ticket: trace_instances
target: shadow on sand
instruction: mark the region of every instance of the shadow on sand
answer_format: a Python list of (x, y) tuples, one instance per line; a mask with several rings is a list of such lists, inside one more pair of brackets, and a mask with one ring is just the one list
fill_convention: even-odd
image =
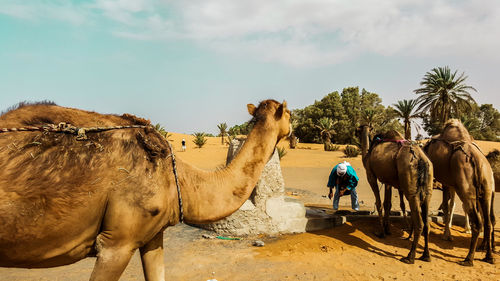
[[(378, 227), (378, 220), (371, 218), (363, 218), (343, 224), (342, 226), (313, 232), (318, 235), (327, 236), (343, 242), (347, 244), (378, 255), (399, 260), (407, 255), (411, 246), (411, 240), (404, 239), (408, 237), (408, 232), (403, 231), (403, 224), (402, 220), (391, 220), (391, 227), (392, 234), (383, 238), (379, 238), (374, 234)], [(429, 246), (432, 258), (442, 259), (446, 261), (455, 262), (464, 258), (468, 250), (470, 242), (470, 234), (463, 233), (463, 228), (454, 226), (452, 231), (453, 241), (447, 241), (442, 239), (443, 225), (435, 223), (430, 223), (431, 229), (429, 237)], [(423, 248), (424, 240), (421, 235), (416, 257), (417, 258), (421, 255)], [(497, 228), (495, 230), (495, 244), (498, 250), (498, 241), (500, 241), (499, 232)], [(383, 245), (387, 245), (399, 249), (395, 251), (384, 249)], [(476, 254), (476, 259), (482, 258), (484, 254), (480, 250)], [(363, 239), (358, 236), (366, 236), (371, 239)], [(384, 244), (376, 247), (377, 242)], [(364, 234), (354, 234), (358, 231)]]

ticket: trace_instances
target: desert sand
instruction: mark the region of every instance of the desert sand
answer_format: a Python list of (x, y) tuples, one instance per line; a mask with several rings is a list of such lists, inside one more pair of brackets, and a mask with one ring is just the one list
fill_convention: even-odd
[[(454, 242), (441, 240), (443, 225), (431, 223), (430, 247), (432, 258), (430, 263), (417, 260), (413, 265), (404, 264), (398, 259), (408, 254), (410, 242), (404, 239), (408, 234), (402, 231), (401, 223), (393, 222), (391, 236), (384, 239), (377, 238), (373, 233), (376, 227), (374, 220), (359, 220), (339, 227), (309, 233), (254, 237), (244, 237), (240, 240), (203, 239), (202, 234), (209, 232), (181, 224), (167, 229), (164, 242), (165, 248), (166, 280), (173, 280), (282, 280), (500, 280), (500, 256), (496, 253), (497, 265), (490, 265), (479, 260), (484, 257), (484, 252), (476, 252), (474, 267), (462, 267), (456, 263), (467, 255), (470, 234), (464, 234), (462, 226), (454, 226), (452, 232)], [(374, 210), (374, 198), (366, 179), (360, 156), (353, 158), (344, 158), (342, 151), (324, 152), (319, 144), (299, 144), (297, 149), (290, 150), (286, 142), (280, 142), (278, 146), (285, 147), (287, 152), (280, 162), (288, 193), (303, 201), (305, 205), (314, 205), (331, 210), (331, 201), (324, 197), (327, 193), (326, 182), (331, 169), (336, 164), (345, 160), (350, 162), (360, 177), (358, 192), (361, 207), (365, 210)], [(177, 157), (198, 167), (209, 170), (221, 167), (225, 164), (227, 145), (223, 145), (220, 138), (210, 138), (203, 148), (195, 148), (192, 136), (174, 133), (171, 138)], [(94, 264), (95, 258), (89, 258), (72, 265), (47, 269), (22, 269), (0, 268), (0, 280), (88, 280)], [(144, 280), (139, 257), (136, 252), (120, 280)], [(500, 143), (477, 141), (484, 153), (500, 148)], [(430, 210), (436, 211), (441, 199), (441, 192), (435, 189)], [(496, 248), (500, 251), (500, 222), (495, 229)], [(350, 210), (350, 197), (341, 198), (341, 209)], [(500, 194), (496, 193), (495, 212), (497, 218), (500, 214)], [(393, 192), (393, 210), (399, 210), (398, 192)], [(254, 247), (251, 243), (257, 239), (264, 241), (265, 247)], [(187, 148), (185, 152), (180, 151), (181, 138), (186, 138)], [(462, 212), (460, 202), (457, 207), (458, 213)]]

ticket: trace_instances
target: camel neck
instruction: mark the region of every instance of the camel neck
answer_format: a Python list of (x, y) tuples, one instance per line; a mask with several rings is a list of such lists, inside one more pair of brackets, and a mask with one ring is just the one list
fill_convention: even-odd
[(362, 159), (364, 163), (366, 157), (368, 153), (369, 145), (369, 129), (367, 126), (363, 126), (365, 127), (362, 127), (361, 135), (361, 139), (362, 153)]
[(247, 200), (254, 188), (266, 163), (269, 159), (273, 151), (277, 141), (278, 135), (276, 131), (263, 124), (256, 124), (240, 151), (233, 160), (226, 168), (212, 172), (204, 171), (193, 167), (185, 163), (178, 163), (178, 170), (182, 196), (184, 203), (184, 217), (185, 221), (193, 223), (201, 223), (215, 221), (229, 215), (235, 211)]

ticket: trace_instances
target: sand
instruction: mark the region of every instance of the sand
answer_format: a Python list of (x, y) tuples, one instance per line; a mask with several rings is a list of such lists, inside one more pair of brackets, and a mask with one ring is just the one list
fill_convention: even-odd
[[(238, 241), (204, 239), (201, 235), (209, 232), (181, 224), (167, 229), (165, 233), (165, 259), (167, 280), (271, 280), (500, 280), (500, 257), (496, 253), (497, 265), (490, 265), (479, 260), (484, 257), (484, 252), (477, 252), (474, 267), (463, 267), (456, 264), (467, 255), (470, 235), (463, 233), (463, 226), (454, 226), (452, 232), (454, 238), (452, 242), (442, 240), (443, 225), (431, 223), (430, 249), (433, 260), (429, 263), (417, 260), (412, 266), (403, 263), (398, 260), (408, 254), (410, 243), (398, 222), (392, 222), (392, 236), (384, 239), (377, 238), (373, 233), (376, 227), (373, 221), (361, 220), (338, 227), (309, 233), (260, 237), (246, 237)], [(328, 152), (322, 151), (322, 144), (299, 144), (297, 149), (290, 150), (284, 141), (278, 145), (287, 148), (287, 154), (282, 158), (281, 165), (287, 191), (292, 192), (307, 205), (319, 205), (331, 209), (331, 201), (324, 197), (327, 193), (326, 182), (331, 169), (337, 163), (345, 160), (351, 163), (360, 177), (358, 192), (361, 208), (368, 210), (374, 210), (374, 198), (366, 179), (360, 156), (356, 158), (344, 158), (342, 151)], [(171, 138), (177, 157), (198, 167), (211, 170), (221, 167), (225, 164), (227, 145), (221, 145), (221, 138), (210, 138), (202, 149), (195, 148), (190, 135), (174, 134)], [(48, 269), (20, 269), (0, 268), (0, 280), (88, 280), (96, 259), (89, 258), (72, 265)], [(143, 280), (140, 260), (136, 252), (120, 280)], [(493, 149), (500, 149), (500, 143), (477, 141), (485, 154)], [(435, 210), (441, 201), (441, 192), (436, 190), (433, 194), (431, 209)], [(350, 209), (350, 198), (342, 197), (340, 204), (342, 209)], [(496, 248), (500, 248), (500, 223), (495, 229)], [(399, 209), (398, 192), (393, 192), (393, 209)], [(499, 194), (496, 192), (495, 214), (500, 215)], [(264, 241), (265, 247), (253, 247), (252, 242), (257, 239)], [(187, 148), (185, 152), (180, 151), (180, 140), (186, 138)], [(422, 253), (420, 247), (417, 257)]]

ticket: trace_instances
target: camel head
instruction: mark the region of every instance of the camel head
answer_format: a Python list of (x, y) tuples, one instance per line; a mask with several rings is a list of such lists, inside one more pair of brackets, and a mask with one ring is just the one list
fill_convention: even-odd
[(263, 122), (267, 128), (274, 129), (278, 130), (278, 141), (282, 138), (291, 134), (290, 110), (287, 109), (287, 104), (284, 100), (282, 104), (274, 100), (269, 99), (261, 102), (257, 107), (252, 104), (247, 104), (248, 111), (253, 117), (252, 122), (258, 123), (259, 122)]

